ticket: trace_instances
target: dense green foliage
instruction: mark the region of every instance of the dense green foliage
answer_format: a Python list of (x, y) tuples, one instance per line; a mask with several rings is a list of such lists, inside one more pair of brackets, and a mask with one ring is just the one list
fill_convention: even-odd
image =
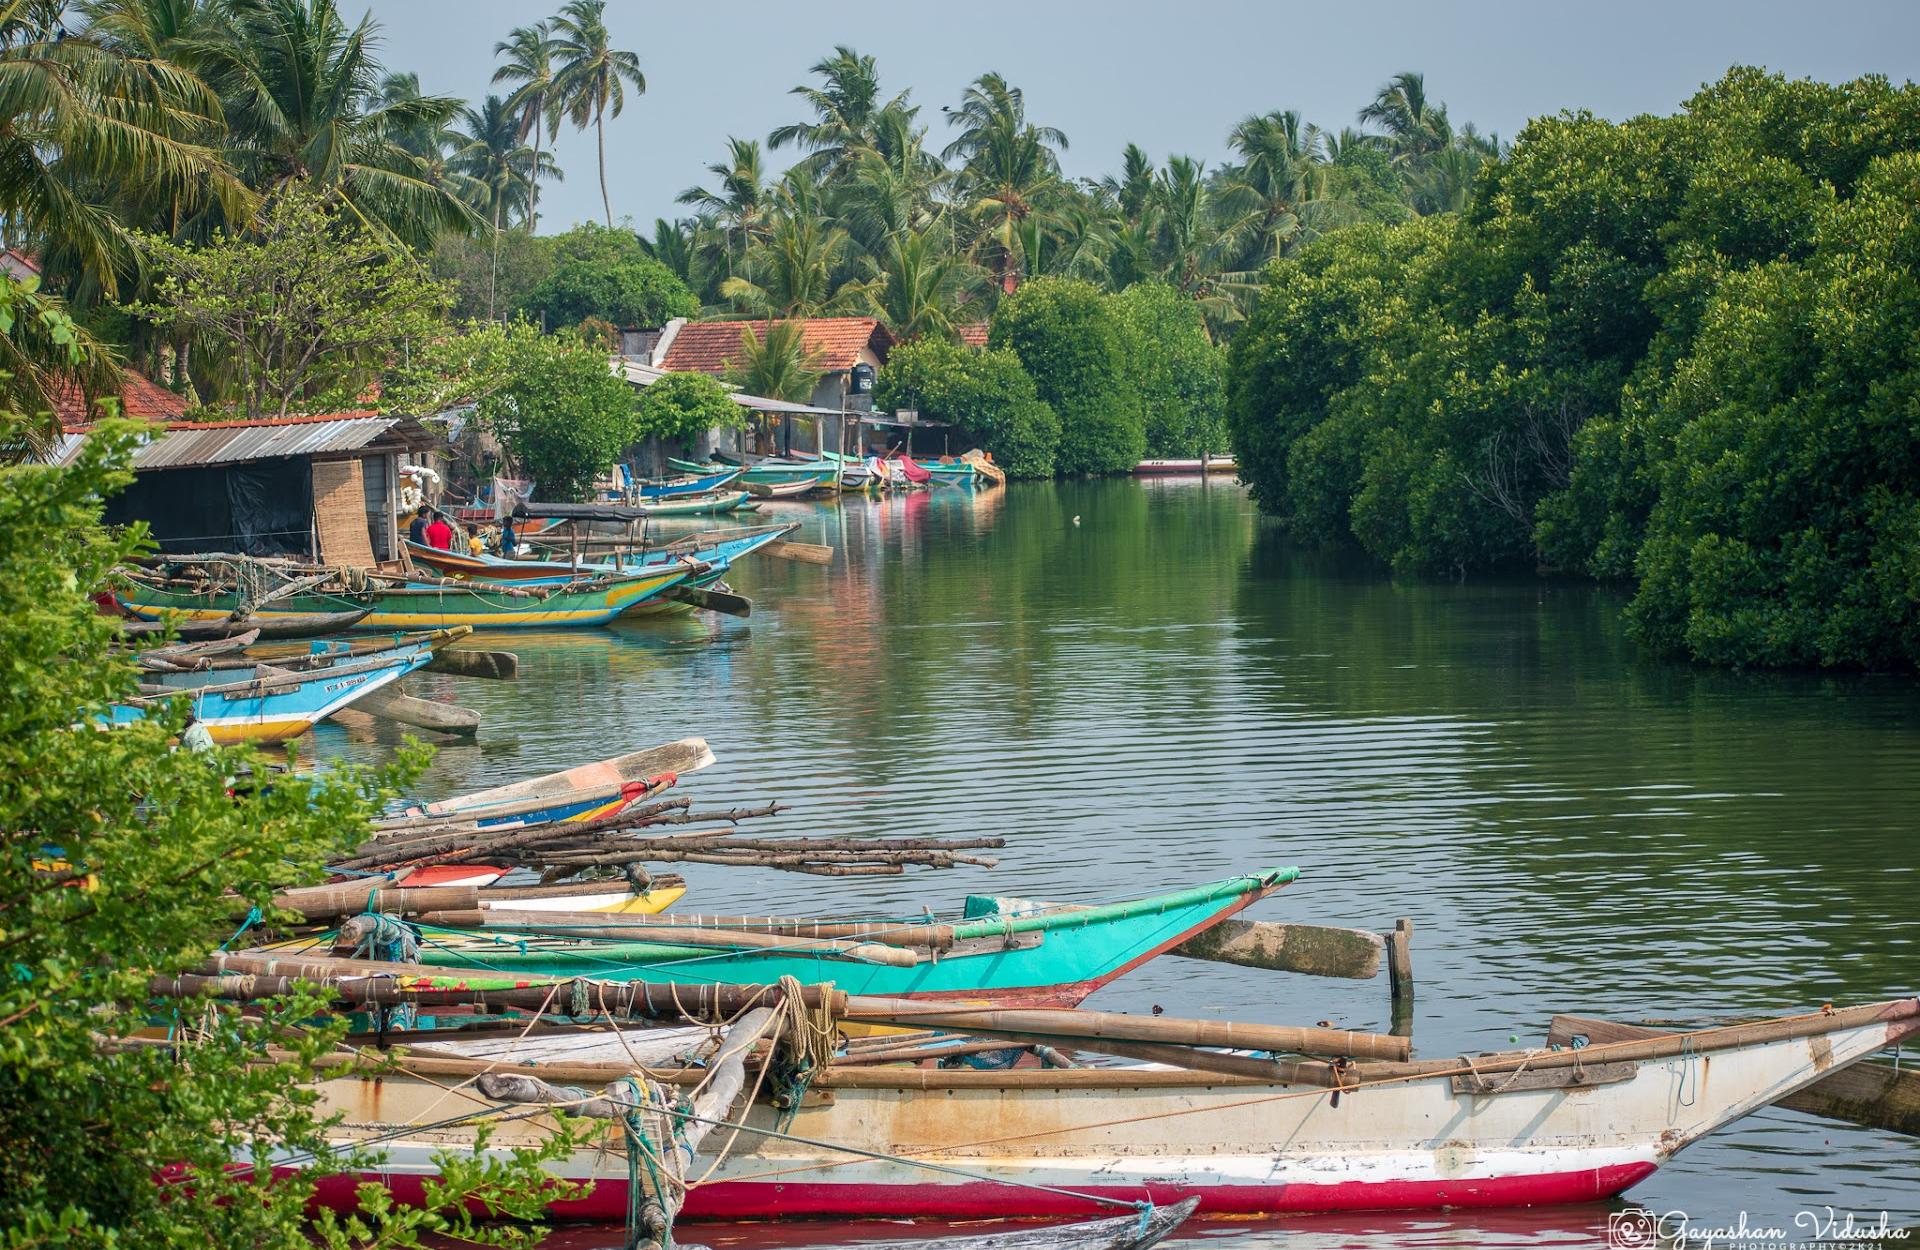
[(609, 369), (606, 352), (571, 335), (543, 336), (521, 323), (506, 330), (504, 360), (497, 365), (497, 383), (477, 400), (480, 419), (498, 435), (523, 475), (534, 481), (540, 498), (556, 502), (587, 499), (594, 482), (639, 435), (632, 387)]
[(804, 339), (804, 323), (799, 321), (775, 321), (743, 327), (739, 351), (729, 372), (729, 380), (748, 394), (799, 403), (809, 402), (822, 376), (818, 353), (807, 348)]
[(1144, 455), (1146, 432), (1127, 354), (1127, 334), (1114, 308), (1094, 285), (1072, 279), (1042, 279), (1026, 284), (1002, 301), (990, 326), (990, 347), (1012, 351), (1034, 382), (1038, 396), (1058, 415), (1061, 431), (1055, 466), (1059, 473), (1105, 473), (1129, 471)]
[(393, 246), (333, 214), (315, 197), (291, 193), (274, 198), (248, 233), (231, 238), (219, 233), (207, 246), (187, 246), (154, 236), (143, 248), (159, 277), (153, 300), (130, 307), (158, 327), (190, 341), (225, 345), (225, 355), (201, 369), (202, 377), (221, 377), (232, 408), (250, 418), (287, 416), (293, 409), (351, 409), (368, 382), (411, 344), (437, 335), (449, 295), (410, 252)]
[(879, 375), (875, 393), (875, 406), (884, 411), (903, 409), (917, 410), (923, 419), (950, 423), (960, 435), (986, 450), (1009, 476), (1020, 478), (1053, 477), (1060, 434), (1059, 418), (1042, 399), (1017, 355), (1008, 350), (975, 350), (930, 337), (895, 348)]
[(1208, 339), (1201, 307), (1172, 287), (1158, 282), (1137, 284), (1110, 298), (1124, 331), (1125, 351), (1131, 378), (1141, 401), (1147, 455), (1158, 457), (1189, 457), (1205, 452), (1224, 454), (1228, 445), (1224, 417), (1224, 353)]
[(1871, 78), (1839, 87), (1736, 69), (1673, 116), (1615, 124), (1577, 113), (1532, 122), (1505, 158), (1487, 166), (1464, 215), (1343, 231), (1272, 264), (1258, 309), (1230, 349), (1229, 408), (1236, 451), (1261, 503), (1310, 539), (1349, 538), (1401, 570), (1436, 571), (1542, 564), (1640, 582), (1629, 616), (1638, 635), (1659, 649), (1720, 663), (1906, 665), (1920, 662), (1908, 542), (1915, 447), (1895, 414), (1912, 412), (1914, 150), (1920, 149), (1920, 90)]
[(741, 429), (747, 425), (746, 410), (732, 400), (724, 385), (707, 375), (691, 373), (670, 373), (645, 388), (637, 399), (637, 436), (656, 438), (669, 443), (690, 444), (714, 428)]
[[(7, 966), (0, 993), (0, 1242), (9, 1246), (280, 1247), (415, 1246), (428, 1231), (525, 1244), (527, 1232), (479, 1233), (462, 1202), (478, 1197), (505, 1213), (534, 1214), (548, 1197), (532, 1158), (488, 1165), (449, 1158), (443, 1213), (379, 1211), (347, 1224), (329, 1220), (310, 1234), (304, 1217), (311, 1185), (232, 1165), (269, 1147), (314, 1152), (314, 1176), (357, 1160), (333, 1154), (310, 1090), (314, 1058), (337, 1041), (340, 1027), (294, 1028), (323, 1005), (316, 998), (282, 1002), (249, 1021), (230, 1004), (183, 1002), (177, 1014), (149, 1003), (148, 977), (185, 971), (242, 929), (249, 903), (265, 907), (275, 886), (319, 880), (322, 863), (367, 837), (375, 801), (421, 763), (411, 752), (397, 771), (280, 774), (271, 786), (230, 789), (232, 775), (267, 763), (251, 750), (187, 751), (172, 747), (186, 708), (111, 731), (96, 727), (111, 705), (137, 693), (138, 672), (88, 595), (106, 586), (110, 568), (142, 546), (140, 532), (111, 534), (100, 525), (102, 496), (128, 483), (137, 427), (113, 422), (99, 427), (70, 467), (0, 467), (0, 653), (7, 657), (0, 717), (0, 933)], [(172, 1045), (134, 1040), (159, 1011)], [(22, 418), (0, 415), (0, 440), (17, 439)], [(287, 1054), (285, 1063), (257, 1063), (269, 1042)], [(161, 1183), (163, 1175), (191, 1175), (191, 1184)]]
[(524, 312), (552, 329), (571, 327), (591, 317), (621, 327), (655, 327), (674, 317), (696, 316), (700, 308), (691, 293), (671, 270), (647, 253), (633, 232), (585, 223), (545, 243), (551, 254), (551, 270), (525, 297)]

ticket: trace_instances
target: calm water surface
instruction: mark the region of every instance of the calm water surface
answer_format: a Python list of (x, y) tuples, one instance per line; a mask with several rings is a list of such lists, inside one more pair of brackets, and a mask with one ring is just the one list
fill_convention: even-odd
[[(1920, 688), (1911, 679), (1715, 674), (1648, 661), (1621, 635), (1616, 592), (1535, 581), (1403, 584), (1345, 558), (1295, 549), (1227, 482), (1023, 484), (977, 495), (950, 488), (887, 501), (769, 506), (840, 551), (832, 567), (756, 558), (729, 579), (757, 605), (747, 622), (701, 615), (573, 633), (491, 637), (523, 660), (516, 684), (416, 677), (422, 693), (451, 695), (487, 716), (478, 744), (443, 748), (421, 788), (430, 798), (693, 734), (708, 738), (721, 762), (684, 785), (702, 799), (791, 804), (754, 832), (1006, 835), (1000, 867), (841, 881), (693, 865), (691, 902), (708, 911), (915, 910), (979, 891), (1095, 901), (1287, 863), (1304, 875), (1254, 915), (1382, 930), (1404, 915), (1416, 922), (1415, 1045), (1429, 1057), (1538, 1040), (1557, 1010), (1633, 1018), (1786, 1011), (1920, 990)], [(1653, 1210), (1684, 1209), (1698, 1223), (1785, 1224), (1807, 1206), (1920, 1222), (1920, 1143), (1769, 1110), (1688, 1150), (1631, 1195)], [(1170, 959), (1152, 963), (1091, 999), (1093, 1007), (1386, 1028), (1387, 984), (1318, 980)], [(1287, 1247), (1603, 1245), (1608, 1206), (1484, 1214), (1204, 1223), (1190, 1236)], [(820, 1226), (687, 1229), (693, 1239), (742, 1248), (825, 1240)], [(399, 739), (323, 724), (320, 757), (382, 760)], [(617, 1245), (614, 1233), (571, 1229), (557, 1246)]]

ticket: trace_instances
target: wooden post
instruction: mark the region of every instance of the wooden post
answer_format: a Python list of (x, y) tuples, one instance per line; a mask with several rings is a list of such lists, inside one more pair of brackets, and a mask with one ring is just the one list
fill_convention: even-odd
[(1397, 918), (1393, 931), (1386, 934), (1391, 997), (1393, 1008), (1391, 1034), (1398, 1036), (1410, 1036), (1412, 1009), (1415, 992), (1411, 955), (1413, 924), (1409, 918)]

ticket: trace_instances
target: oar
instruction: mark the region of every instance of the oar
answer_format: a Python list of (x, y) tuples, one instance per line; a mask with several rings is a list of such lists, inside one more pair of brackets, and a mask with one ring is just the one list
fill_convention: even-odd
[(833, 548), (823, 545), (796, 542), (785, 540), (777, 540), (768, 544), (764, 549), (769, 555), (779, 558), (823, 565), (832, 564)]
[(710, 611), (743, 618), (750, 617), (752, 610), (752, 601), (743, 596), (710, 588), (700, 588), (683, 585), (669, 590), (664, 597)]

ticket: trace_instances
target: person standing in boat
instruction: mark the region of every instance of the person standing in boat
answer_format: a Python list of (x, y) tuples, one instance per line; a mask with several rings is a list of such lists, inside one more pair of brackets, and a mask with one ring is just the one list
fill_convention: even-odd
[(500, 555), (511, 557), (517, 553), (517, 538), (514, 528), (514, 517), (509, 513), (503, 519), (501, 524), (500, 543)]
[(476, 524), (470, 523), (466, 526), (467, 540), (467, 550), (470, 555), (477, 556), (485, 554), (486, 550), (486, 544)]
[(408, 532), (409, 541), (420, 544), (425, 544), (427, 540), (427, 532), (429, 525), (430, 511), (424, 504), (417, 509), (409, 525)]
[(426, 526), (425, 539), (428, 546), (441, 550), (452, 551), (454, 531), (444, 513), (434, 512), (432, 521)]

